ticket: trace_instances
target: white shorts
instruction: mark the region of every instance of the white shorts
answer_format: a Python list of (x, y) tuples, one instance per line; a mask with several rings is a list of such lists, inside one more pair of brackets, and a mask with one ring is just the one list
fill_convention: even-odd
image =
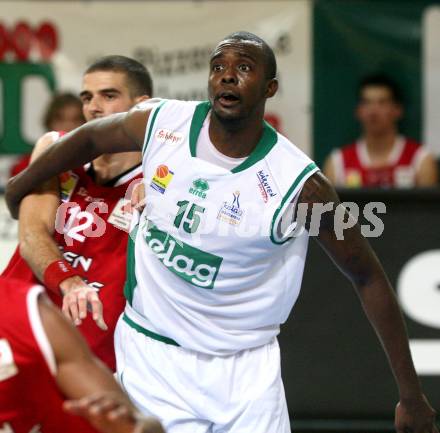
[(224, 357), (207, 355), (162, 342), (145, 335), (126, 323), (121, 316), (117, 325), (115, 335), (115, 346), (117, 362), (117, 374), (120, 382), (136, 406), (146, 415), (153, 415), (161, 419), (167, 433), (287, 433), (291, 432), (283, 384), (281, 379), (279, 346), (276, 339), (266, 345)]

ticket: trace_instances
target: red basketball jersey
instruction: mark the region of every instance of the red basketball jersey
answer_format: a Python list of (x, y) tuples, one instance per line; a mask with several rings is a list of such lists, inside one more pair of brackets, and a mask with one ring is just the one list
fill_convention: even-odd
[(399, 136), (385, 166), (375, 167), (371, 165), (365, 142), (359, 141), (335, 151), (332, 156), (332, 159), (336, 174), (336, 184), (339, 186), (352, 187), (412, 187), (416, 185), (416, 175), (419, 164), (427, 154), (426, 150), (418, 143), (410, 139)]
[(57, 387), (54, 377), (56, 366), (54, 355), (41, 321), (37, 301), (38, 296), (44, 291), (43, 287), (13, 279), (0, 278), (0, 297), (2, 301), (0, 305), (0, 431), (10, 433), (57, 433), (61, 432), (70, 433), (91, 433), (96, 431), (81, 419), (63, 412), (62, 405), (64, 399)]
[[(105, 331), (99, 330), (90, 314), (78, 328), (87, 341), (92, 350), (110, 369), (115, 370), (115, 360), (113, 340), (114, 329), (125, 304), (123, 289), (125, 281), (126, 252), (131, 216), (129, 187), (141, 180), (141, 166), (137, 166), (123, 175), (111, 186), (97, 185), (83, 167), (61, 175), (60, 179), (62, 203), (58, 211), (54, 238), (62, 250), (64, 258), (75, 268), (79, 269), (84, 274), (88, 284), (97, 289), (103, 305), (104, 318), (109, 329)], [(37, 281), (28, 265), (21, 257), (17, 249), (3, 273), (4, 277), (13, 277), (36, 283)], [(59, 293), (50, 292), (49, 295), (55, 304), (61, 307), (62, 299)]]

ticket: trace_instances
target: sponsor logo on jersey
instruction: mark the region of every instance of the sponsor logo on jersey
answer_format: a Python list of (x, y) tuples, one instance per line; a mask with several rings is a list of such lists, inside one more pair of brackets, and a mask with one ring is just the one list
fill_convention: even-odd
[(84, 187), (80, 187), (78, 190), (77, 194), (85, 199), (83, 200), (89, 203), (102, 202), (106, 201), (104, 199), (104, 198), (93, 197), (89, 195), (89, 194), (88, 190)]
[(124, 198), (120, 198), (118, 202), (114, 208), (107, 221), (114, 226), (128, 233), (130, 228), (132, 217), (131, 200)]
[(174, 176), (174, 172), (170, 171), (167, 165), (162, 164), (157, 167), (154, 175), (151, 182), (150, 187), (164, 195), (166, 189)]
[(240, 224), (242, 216), (244, 212), (240, 207), (239, 198), (241, 192), (237, 191), (233, 195), (233, 200), (230, 202), (224, 202), (217, 215), (217, 219), (228, 223), (232, 225), (236, 225)]
[(72, 195), (79, 180), (79, 176), (71, 171), (63, 173), (59, 175), (60, 187), (60, 194), (62, 202), (66, 202), (70, 201)]
[(147, 220), (143, 228), (143, 232), (145, 240), (151, 250), (156, 256), (169, 270), (182, 279), (195, 286), (206, 289), (212, 289), (221, 265), (223, 258), (199, 249), (185, 243), (175, 238), (168, 233), (158, 229), (151, 221)]
[(362, 184), (362, 177), (360, 171), (353, 169), (351, 169), (347, 171), (346, 179), (346, 183), (348, 187), (360, 187)]
[(161, 128), (159, 128), (156, 132), (155, 136), (156, 140), (162, 143), (178, 144), (182, 141), (184, 136), (181, 132), (175, 131), (171, 131), (167, 129)]
[(270, 197), (273, 197), (277, 195), (273, 190), (268, 180), (270, 176), (267, 174), (265, 174), (263, 170), (259, 170), (256, 175), (257, 175), (258, 182), (258, 186), (264, 202), (267, 203)]
[(0, 339), (0, 381), (8, 379), (18, 374), (18, 369), (13, 357), (13, 353), (11, 347), (9, 343), (6, 339)]
[(189, 188), (189, 192), (194, 195), (203, 199), (207, 197), (207, 192), (209, 189), (209, 185), (207, 181), (204, 179), (200, 178), (193, 181), (193, 185)]

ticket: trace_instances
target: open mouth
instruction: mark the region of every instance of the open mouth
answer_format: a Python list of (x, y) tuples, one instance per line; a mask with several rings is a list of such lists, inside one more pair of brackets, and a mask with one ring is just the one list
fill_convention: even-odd
[(231, 92), (223, 92), (217, 98), (220, 103), (225, 106), (231, 106), (236, 104), (239, 103), (240, 99), (237, 95)]

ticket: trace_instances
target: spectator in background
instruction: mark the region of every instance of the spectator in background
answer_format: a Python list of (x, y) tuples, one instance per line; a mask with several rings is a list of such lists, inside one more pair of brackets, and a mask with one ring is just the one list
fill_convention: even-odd
[[(59, 93), (54, 96), (46, 109), (43, 119), (43, 125), (46, 131), (61, 131), (68, 132), (83, 124), (85, 121), (82, 110), (82, 104), (80, 99), (72, 93)], [(14, 176), (27, 167), (30, 161), (30, 153), (21, 157), (11, 169), (11, 176)]]
[(333, 151), (325, 162), (324, 173), (336, 186), (345, 187), (395, 187), (399, 188), (418, 187), (427, 187), (436, 185), (438, 178), (436, 159), (422, 146), (413, 140), (399, 134), (398, 123), (403, 114), (403, 107), (400, 93), (395, 83), (385, 75), (372, 75), (363, 79), (360, 84), (358, 94), (358, 104), (356, 110), (356, 116), (362, 126), (362, 135), (356, 142)]

